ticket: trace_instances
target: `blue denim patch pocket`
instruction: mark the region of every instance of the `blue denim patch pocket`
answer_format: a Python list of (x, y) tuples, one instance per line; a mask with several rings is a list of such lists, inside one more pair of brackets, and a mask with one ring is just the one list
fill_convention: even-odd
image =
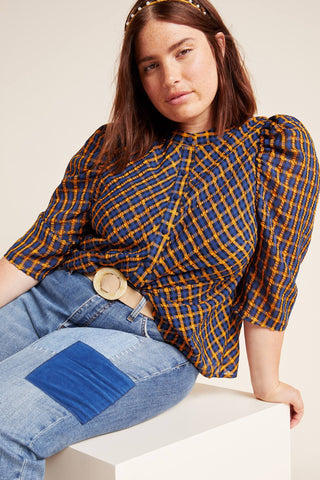
[(79, 341), (55, 355), (29, 374), (26, 379), (68, 410), (84, 425), (123, 396), (135, 385), (131, 378), (119, 369), (109, 360), (91, 347)]

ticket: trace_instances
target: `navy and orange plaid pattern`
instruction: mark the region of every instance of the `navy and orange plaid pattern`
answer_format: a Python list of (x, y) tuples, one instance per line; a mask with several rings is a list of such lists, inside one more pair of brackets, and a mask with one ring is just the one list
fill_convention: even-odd
[(302, 124), (291, 116), (277, 115), (270, 118), (252, 117), (239, 128), (228, 129), (220, 140), (212, 130), (195, 135), (177, 131), (166, 141), (155, 145), (144, 158), (130, 163), (122, 173), (113, 175), (108, 167), (101, 173), (95, 161), (102, 144), (106, 126), (99, 128), (71, 160), (61, 183), (55, 191), (48, 206), (28, 232), (7, 251), (6, 258), (26, 273), (40, 281), (56, 267), (83, 273), (92, 273), (102, 266), (112, 266), (120, 270), (132, 284), (153, 303), (155, 320), (165, 340), (176, 345), (204, 376), (235, 377), (237, 372), (239, 352), (239, 333), (243, 320), (276, 330), (284, 330), (296, 296), (295, 281), (299, 266), (309, 244), (319, 187), (319, 169), (311, 138)]

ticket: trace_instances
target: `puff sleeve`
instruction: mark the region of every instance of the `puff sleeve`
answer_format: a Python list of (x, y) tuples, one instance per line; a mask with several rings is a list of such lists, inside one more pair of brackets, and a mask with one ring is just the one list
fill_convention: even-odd
[(58, 267), (64, 260), (67, 254), (78, 241), (80, 236), (84, 234), (89, 224), (88, 214), (95, 182), (97, 176), (94, 167), (94, 160), (97, 156), (104, 136), (105, 126), (102, 126), (91, 135), (84, 145), (71, 159), (66, 169), (65, 174), (60, 184), (53, 193), (47, 209), (40, 214), (33, 225), (8, 251), (5, 256), (11, 263), (24, 272), (39, 281), (43, 279), (50, 271)]
[(267, 120), (261, 133), (260, 150), (256, 162), (256, 196), (257, 242), (255, 252), (239, 285), (233, 311), (239, 320), (245, 320), (258, 325), (281, 331), (285, 329), (297, 294), (296, 277), (310, 241), (316, 205), (319, 192), (319, 167), (311, 137), (300, 121), (293, 117), (282, 115), (276, 115)]

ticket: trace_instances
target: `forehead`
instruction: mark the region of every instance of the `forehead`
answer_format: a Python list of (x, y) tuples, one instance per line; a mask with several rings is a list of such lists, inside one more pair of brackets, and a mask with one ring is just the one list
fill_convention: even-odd
[(143, 56), (150, 53), (158, 53), (166, 50), (175, 43), (179, 42), (185, 38), (200, 42), (207, 41), (204, 33), (197, 29), (185, 25), (151, 19), (147, 23), (138, 34), (135, 45), (137, 56)]

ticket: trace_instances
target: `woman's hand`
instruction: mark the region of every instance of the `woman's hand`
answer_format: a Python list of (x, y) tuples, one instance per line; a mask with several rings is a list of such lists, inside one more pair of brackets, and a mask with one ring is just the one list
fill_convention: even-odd
[(299, 423), (303, 415), (304, 409), (303, 401), (300, 392), (292, 386), (279, 381), (279, 364), (284, 332), (275, 331), (255, 325), (245, 321), (244, 326), (245, 339), (252, 385), (255, 397), (268, 402), (283, 403), (290, 405), (290, 427), (293, 428)]
[(294, 428), (299, 423), (303, 416), (304, 410), (304, 404), (300, 392), (292, 386), (282, 382), (279, 382), (278, 384), (270, 393), (262, 395), (256, 395), (256, 399), (257, 398), (264, 401), (278, 403), (284, 403), (290, 405), (290, 428)]

